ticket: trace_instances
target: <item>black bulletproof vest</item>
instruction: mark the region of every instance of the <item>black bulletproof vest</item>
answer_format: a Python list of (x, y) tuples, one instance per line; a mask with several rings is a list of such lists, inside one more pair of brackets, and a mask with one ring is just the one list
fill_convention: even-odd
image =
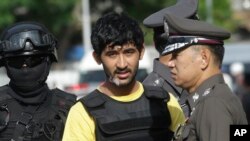
[(166, 104), (169, 99), (168, 93), (164, 92), (161, 87), (144, 86), (144, 94), (138, 99), (132, 102), (120, 102), (115, 100), (96, 90), (80, 100), (86, 108), (89, 113), (94, 119), (96, 123), (96, 140), (99, 141), (162, 141), (166, 141), (171, 140), (173, 133), (169, 129), (171, 121), (170, 114)]
[[(68, 112), (70, 108), (75, 102), (76, 98), (74, 95), (66, 93), (58, 89), (55, 89), (48, 92), (49, 94), (45, 102), (40, 105), (26, 105), (17, 101), (9, 95), (7, 91), (9, 89), (8, 85), (0, 88), (0, 106), (2, 107), (0, 111), (0, 118), (0, 141), (9, 141), (12, 139), (15, 141), (61, 141), (64, 126)], [(5, 120), (7, 124), (4, 128), (3, 124)], [(3, 110), (6, 106), (7, 110)]]

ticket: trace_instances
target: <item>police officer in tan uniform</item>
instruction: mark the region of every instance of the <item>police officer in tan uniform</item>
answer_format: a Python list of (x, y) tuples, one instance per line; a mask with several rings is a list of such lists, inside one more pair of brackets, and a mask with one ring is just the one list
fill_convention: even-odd
[(168, 64), (171, 74), (175, 84), (189, 91), (188, 102), (191, 108), (191, 115), (187, 121), (185, 126), (181, 126), (174, 136), (179, 140), (198, 141), (229, 141), (230, 132), (229, 131), (230, 125), (235, 124), (247, 124), (246, 116), (240, 101), (232, 92), (224, 80), (220, 69), (223, 61), (224, 50), (223, 41), (230, 37), (230, 33), (225, 30), (213, 25), (201, 21), (186, 19), (172, 15), (166, 13), (164, 24), (165, 33), (164, 38), (168, 40), (168, 43), (165, 47), (161, 55), (169, 54), (173, 54)]

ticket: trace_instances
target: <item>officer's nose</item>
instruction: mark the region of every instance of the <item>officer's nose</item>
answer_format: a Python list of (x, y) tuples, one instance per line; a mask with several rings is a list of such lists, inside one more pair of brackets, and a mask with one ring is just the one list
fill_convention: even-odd
[(174, 60), (169, 60), (167, 64), (168, 67), (170, 68), (174, 68), (175, 67), (175, 63)]

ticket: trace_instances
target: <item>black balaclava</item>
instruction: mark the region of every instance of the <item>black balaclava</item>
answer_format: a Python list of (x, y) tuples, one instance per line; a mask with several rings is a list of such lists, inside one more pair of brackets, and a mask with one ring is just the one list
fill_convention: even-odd
[(40, 64), (31, 68), (27, 67), (27, 68), (18, 69), (10, 66), (7, 63), (6, 66), (7, 74), (10, 79), (10, 83), (9, 84), (13, 91), (10, 92), (10, 95), (23, 102), (26, 103), (34, 104), (43, 102), (43, 101), (48, 93), (48, 88), (45, 82), (49, 73), (51, 62), (47, 60), (45, 60)]

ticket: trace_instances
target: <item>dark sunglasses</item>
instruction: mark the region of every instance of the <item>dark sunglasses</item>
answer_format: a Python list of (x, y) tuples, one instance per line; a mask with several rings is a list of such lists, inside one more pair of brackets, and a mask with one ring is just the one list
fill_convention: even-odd
[(7, 65), (8, 65), (15, 68), (21, 68), (25, 65), (24, 64), (28, 67), (31, 68), (36, 66), (42, 63), (47, 57), (45, 56), (20, 56), (18, 57), (12, 57), (6, 58)]
[(30, 30), (32, 31), (27, 31), (18, 33), (11, 36), (10, 36), (8, 40), (4, 40), (1, 42), (0, 43), (0, 51), (9, 52), (16, 51), (24, 49), (26, 41), (28, 40), (32, 42), (36, 48), (41, 49), (47, 48), (50, 47), (55, 46), (57, 41), (52, 34), (46, 34), (40, 31), (36, 30)]

